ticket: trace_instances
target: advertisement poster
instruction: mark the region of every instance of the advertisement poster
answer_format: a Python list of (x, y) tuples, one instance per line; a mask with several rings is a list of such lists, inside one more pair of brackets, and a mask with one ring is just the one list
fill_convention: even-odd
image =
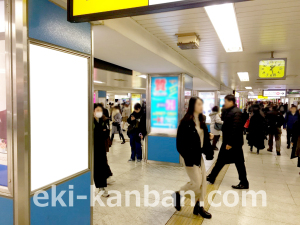
[(204, 102), (203, 107), (203, 113), (206, 117), (206, 123), (211, 123), (211, 119), (209, 115), (211, 112), (212, 114), (212, 109), (215, 105), (215, 92), (199, 92), (199, 98), (203, 99)]
[(270, 90), (264, 90), (263, 95), (265, 97), (284, 97), (286, 96), (286, 92), (288, 91), (284, 90), (272, 90), (274, 91)]
[(132, 108), (132, 113), (134, 110), (134, 105), (137, 103), (141, 103), (141, 94), (131, 94), (131, 98)]
[(177, 76), (175, 77), (152, 77), (151, 80), (151, 132), (155, 133), (176, 134), (178, 125), (178, 102), (179, 80)]

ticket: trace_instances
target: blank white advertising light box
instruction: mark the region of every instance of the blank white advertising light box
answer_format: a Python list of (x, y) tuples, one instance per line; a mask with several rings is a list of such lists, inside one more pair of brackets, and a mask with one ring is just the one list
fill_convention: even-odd
[(82, 171), (88, 168), (88, 68), (88, 59), (86, 58), (31, 44), (30, 45), (30, 102), (31, 142), (31, 190), (35, 190), (65, 178)]

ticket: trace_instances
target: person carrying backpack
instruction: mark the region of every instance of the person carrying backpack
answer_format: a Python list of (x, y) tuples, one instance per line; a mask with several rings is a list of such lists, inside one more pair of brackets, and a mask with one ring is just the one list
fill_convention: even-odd
[(146, 125), (146, 114), (141, 110), (142, 108), (140, 103), (136, 103), (134, 107), (134, 111), (130, 116), (127, 121), (129, 125), (127, 133), (130, 139), (131, 153), (131, 157), (128, 161), (135, 161), (137, 157), (137, 162), (141, 162), (142, 160), (142, 149), (141, 140), (143, 140), (147, 134)]

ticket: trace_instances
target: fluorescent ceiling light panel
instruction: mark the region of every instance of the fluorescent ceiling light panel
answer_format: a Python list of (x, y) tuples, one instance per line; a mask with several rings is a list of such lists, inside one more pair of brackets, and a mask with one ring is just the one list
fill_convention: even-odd
[(100, 83), (101, 84), (105, 82), (100, 81), (94, 81), (94, 83)]
[(218, 35), (224, 47), (226, 52), (242, 52), (243, 50), (239, 31), (238, 27), (237, 20), (233, 3), (228, 3), (226, 4), (216, 5), (205, 7), (205, 9)]
[(245, 87), (245, 89), (249, 89), (249, 90), (253, 88), (251, 87)]
[(240, 72), (236, 73), (238, 74), (240, 81), (245, 82), (245, 81), (249, 81), (249, 73), (247, 72)]
[(147, 77), (147, 75), (138, 75), (138, 77), (146, 79)]

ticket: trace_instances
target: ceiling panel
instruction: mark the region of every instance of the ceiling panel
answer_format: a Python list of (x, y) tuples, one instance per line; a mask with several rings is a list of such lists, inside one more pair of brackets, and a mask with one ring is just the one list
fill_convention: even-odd
[[(197, 66), (221, 81), (229, 87), (242, 90), (246, 86), (252, 86), (257, 89), (281, 87), (295, 88), (300, 87), (300, 64), (300, 44), (299, 40), (300, 34), (300, 0), (254, 0), (254, 1), (235, 3), (235, 9), (244, 51), (240, 53), (226, 53), (204, 9), (200, 8), (164, 13), (133, 17), (132, 18), (151, 33)], [(261, 58), (270, 58), (271, 51), (275, 51), (274, 57), (278, 57), (288, 58), (287, 75), (299, 75), (298, 77), (293, 76), (284, 81), (257, 81), (258, 73), (258, 63)], [(201, 37), (200, 48), (196, 50), (180, 50), (177, 46), (177, 38), (176, 33), (188, 33), (195, 32)], [(236, 73), (246, 71), (250, 73), (250, 82), (240, 82)]]

